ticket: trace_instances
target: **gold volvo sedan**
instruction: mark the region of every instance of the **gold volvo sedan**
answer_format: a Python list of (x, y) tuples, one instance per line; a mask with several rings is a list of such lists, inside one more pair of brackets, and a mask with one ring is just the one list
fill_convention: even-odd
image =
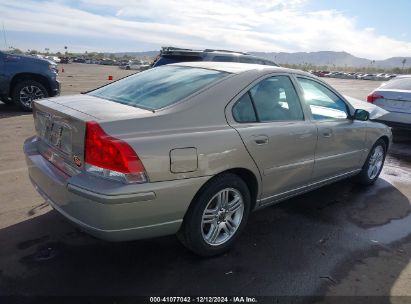
[(309, 73), (277, 67), (240, 63), (199, 62), (175, 64), (158, 67), (136, 74), (84, 94), (39, 100), (34, 103), (33, 112), (37, 135), (26, 140), (24, 147), (30, 178), (35, 188), (51, 206), (73, 223), (92, 235), (111, 241), (131, 240), (173, 234), (177, 234), (184, 245), (197, 254), (207, 256), (221, 254), (231, 247), (245, 226), (250, 212), (347, 177), (356, 176), (357, 181), (366, 185), (373, 184), (380, 174), (392, 136), (389, 127), (369, 120), (369, 112), (353, 106), (348, 100), (327, 84)]

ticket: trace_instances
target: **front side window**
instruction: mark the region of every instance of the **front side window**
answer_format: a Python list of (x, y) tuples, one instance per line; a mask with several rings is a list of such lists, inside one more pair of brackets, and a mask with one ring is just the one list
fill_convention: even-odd
[(93, 96), (128, 105), (151, 110), (156, 110), (173, 104), (228, 75), (229, 73), (218, 71), (199, 68), (172, 66), (162, 66), (160, 67), (151, 69), (128, 77), (93, 91), (88, 94)]
[(309, 79), (303, 78), (297, 78), (302, 88), (304, 95), (304, 99), (306, 103), (309, 107), (311, 111), (314, 120), (346, 119), (348, 115), (347, 107), (344, 101), (330, 90), (323, 85), (315, 81)]
[(275, 76), (265, 79), (259, 83), (250, 90), (250, 94), (256, 110), (258, 119), (263, 122), (272, 121), (286, 121), (305, 120), (299, 98), (289, 77), (285, 76)]

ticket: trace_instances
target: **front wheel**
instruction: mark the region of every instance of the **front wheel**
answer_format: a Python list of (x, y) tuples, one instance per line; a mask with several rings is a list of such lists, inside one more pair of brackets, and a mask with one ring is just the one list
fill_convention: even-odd
[(387, 147), (383, 139), (379, 139), (373, 146), (361, 171), (358, 176), (359, 182), (365, 185), (370, 185), (374, 183), (378, 178), (382, 170), (384, 163), (386, 155)]
[(189, 249), (195, 253), (202, 256), (213, 256), (221, 254), (228, 250), (236, 240), (246, 223), (250, 210), (250, 193), (248, 188), (242, 179), (233, 174), (228, 173), (216, 177), (207, 184), (200, 192), (192, 203), (186, 215), (181, 229), (178, 235), (183, 244)]
[(22, 110), (27, 111), (32, 111), (32, 102), (35, 100), (44, 98), (48, 97), (48, 93), (46, 88), (38, 82), (33, 80), (26, 80), (19, 83), (13, 88), (12, 95), (13, 100)]

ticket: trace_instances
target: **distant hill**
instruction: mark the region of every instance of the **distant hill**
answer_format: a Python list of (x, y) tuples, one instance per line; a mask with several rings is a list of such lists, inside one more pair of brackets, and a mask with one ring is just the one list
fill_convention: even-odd
[[(158, 55), (159, 53), (159, 51), (147, 51), (143, 52), (118, 52), (113, 54), (117, 57), (122, 57), (125, 55), (133, 57), (154, 57)], [(111, 54), (109, 53), (110, 54), (105, 54), (107, 55)]]
[[(346, 52), (322, 51), (316, 52), (298, 52), (294, 53), (278, 52), (250, 52), (250, 54), (272, 60), (279, 64), (310, 64), (318, 66), (327, 65), (327, 66), (350, 67), (360, 68), (363, 67), (390, 68), (402, 67), (402, 60), (406, 59), (405, 68), (411, 68), (411, 57), (394, 57), (383, 60), (377, 60), (373, 61), (369, 59), (357, 57)], [(125, 55), (136, 57), (155, 57), (160, 52), (156, 51), (148, 51), (144, 52), (127, 52), (113, 53), (117, 57), (121, 57)]]
[(389, 68), (402, 67), (402, 60), (405, 58), (406, 62), (405, 67), (411, 67), (411, 57), (394, 57), (389, 59), (372, 61), (371, 59), (360, 58), (352, 55), (346, 52), (320, 51), (314, 52), (305, 53), (307, 52), (288, 53), (282, 52), (278, 53), (272, 52), (268, 53), (260, 52), (250, 52), (251, 54), (272, 60), (279, 64), (311, 64), (319, 66), (323, 65), (345, 67), (343, 66), (360, 68), (361, 67), (370, 67), (372, 62), (372, 67), (385, 68)]

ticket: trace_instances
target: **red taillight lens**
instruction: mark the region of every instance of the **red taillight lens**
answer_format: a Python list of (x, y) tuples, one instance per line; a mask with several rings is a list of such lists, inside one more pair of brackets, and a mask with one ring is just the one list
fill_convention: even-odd
[(86, 164), (100, 168), (120, 173), (127, 174), (144, 174), (145, 170), (141, 161), (136, 153), (126, 142), (108, 135), (104, 131), (98, 123), (93, 121), (92, 121), (86, 123), (85, 157)]
[(373, 93), (367, 96), (367, 102), (372, 103), (374, 103), (377, 99), (381, 99), (385, 98), (381, 95), (374, 93)]

